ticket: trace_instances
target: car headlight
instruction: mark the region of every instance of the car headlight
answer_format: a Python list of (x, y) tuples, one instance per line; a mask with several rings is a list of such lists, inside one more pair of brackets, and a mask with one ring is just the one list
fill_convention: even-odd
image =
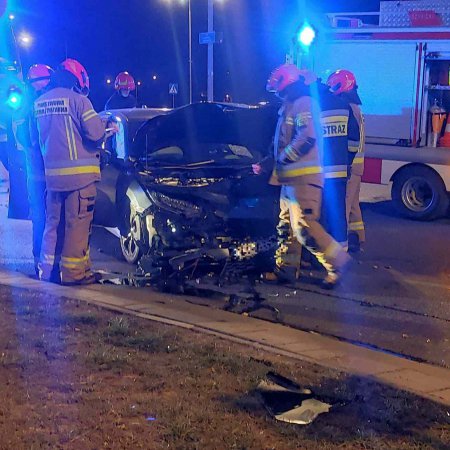
[(174, 213), (175, 214), (181, 214), (188, 218), (196, 217), (200, 216), (202, 211), (200, 207), (190, 202), (183, 200), (175, 198), (170, 197), (164, 194), (157, 192), (150, 192), (150, 198), (156, 206)]

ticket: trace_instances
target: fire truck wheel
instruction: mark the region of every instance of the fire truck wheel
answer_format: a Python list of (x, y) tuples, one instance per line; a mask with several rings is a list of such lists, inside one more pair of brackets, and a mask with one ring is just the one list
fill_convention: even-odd
[(444, 184), (439, 175), (433, 169), (423, 166), (411, 166), (403, 169), (393, 178), (392, 198), (397, 211), (404, 216), (412, 219), (425, 221), (435, 219), (445, 215), (449, 207), (449, 197)]

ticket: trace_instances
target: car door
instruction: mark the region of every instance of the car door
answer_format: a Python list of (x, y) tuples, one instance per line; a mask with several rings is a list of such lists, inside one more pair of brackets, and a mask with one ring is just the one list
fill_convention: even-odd
[(119, 126), (119, 131), (114, 135), (105, 140), (100, 150), (101, 154), (101, 180), (97, 186), (97, 195), (94, 216), (94, 225), (114, 228), (119, 226), (119, 221), (116, 204), (118, 179), (124, 170), (124, 159), (126, 152), (126, 148), (128, 141), (126, 121), (123, 116), (101, 113), (102, 118), (113, 121)]

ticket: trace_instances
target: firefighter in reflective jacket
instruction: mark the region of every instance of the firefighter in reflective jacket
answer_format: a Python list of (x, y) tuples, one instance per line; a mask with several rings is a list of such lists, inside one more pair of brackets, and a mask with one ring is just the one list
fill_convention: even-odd
[(0, 159), (6, 169), (9, 170), (10, 163), (9, 156), (15, 156), (17, 148), (17, 144), (16, 140), (17, 132), (23, 122), (23, 112), (25, 108), (23, 100), (23, 84), (20, 73), (15, 65), (4, 58), (0, 57)]
[(360, 106), (362, 103), (357, 92), (357, 84), (354, 74), (346, 70), (338, 70), (329, 76), (327, 83), (333, 93), (347, 103), (350, 108), (349, 131), (348, 158), (348, 163), (350, 167), (350, 172), (347, 185), (346, 214), (347, 214), (349, 245), (349, 251), (358, 251), (360, 247), (365, 241), (365, 228), (359, 201), (360, 194), (361, 180), (364, 170), (364, 141), (365, 137), (364, 122), (364, 118)]
[[(267, 90), (276, 93), (283, 101), (275, 136), (274, 149), (275, 165), (270, 183), (282, 186), (280, 200), (279, 247), (276, 260), (276, 274), (283, 274), (284, 258), (288, 249), (288, 244), (282, 240), (288, 236), (286, 231), (290, 225), (296, 239), (314, 255), (327, 271), (327, 275), (322, 284), (326, 288), (333, 288), (337, 283), (350, 258), (339, 243), (328, 234), (319, 222), (324, 182), (324, 176), (319, 149), (321, 145), (322, 133), (320, 126), (320, 107), (311, 95), (310, 85), (312, 81), (308, 79), (308, 75), (293, 65), (286, 64), (276, 69), (272, 74), (267, 85)], [(255, 166), (254, 171), (259, 172), (262, 168)]]
[(5, 59), (0, 57), (0, 157), (2, 162), (6, 169), (8, 169), (8, 164), (7, 157), (8, 151), (7, 147), (8, 143), (8, 128), (10, 128), (10, 121), (11, 111), (7, 104), (7, 92), (10, 85), (10, 65)]
[(27, 219), (29, 215), (26, 188), (26, 149), (29, 142), (29, 133), (28, 118), (29, 106), (26, 94), (26, 87), (22, 80), (22, 75), (15, 65), (0, 58), (0, 157), (9, 174), (9, 190), (8, 217), (16, 219)]
[(96, 195), (96, 184), (100, 179), (99, 155), (97, 146), (105, 136), (105, 126), (86, 96), (89, 90), (89, 80), (86, 70), (78, 61), (67, 59), (60, 65), (52, 78), (52, 88), (34, 102), (34, 114), (37, 125), (44, 164), (47, 189), (46, 204), (46, 223), (39, 267), (41, 280), (60, 282), (67, 285), (80, 284), (90, 284), (98, 281), (97, 276), (91, 271), (89, 251), (89, 239)]

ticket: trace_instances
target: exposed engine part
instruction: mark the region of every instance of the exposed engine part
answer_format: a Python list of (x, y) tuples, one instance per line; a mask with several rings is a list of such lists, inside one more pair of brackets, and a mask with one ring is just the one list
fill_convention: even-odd
[(165, 178), (156, 178), (152, 181), (156, 184), (171, 186), (181, 186), (198, 187), (202, 187), (209, 186), (212, 184), (217, 183), (223, 181), (223, 178), (189, 178), (185, 180), (181, 180), (180, 178), (170, 177)]
[(232, 250), (232, 257), (238, 260), (255, 258), (259, 255), (275, 250), (277, 246), (277, 239), (274, 235), (264, 239), (258, 239), (254, 241), (245, 242), (236, 246)]
[(186, 201), (178, 198), (174, 198), (164, 194), (160, 192), (152, 192), (150, 195), (151, 201), (152, 199), (154, 205), (158, 207), (167, 209), (172, 212), (176, 214), (181, 214), (188, 218), (197, 217), (202, 213), (201, 208), (197, 205), (191, 202)]

